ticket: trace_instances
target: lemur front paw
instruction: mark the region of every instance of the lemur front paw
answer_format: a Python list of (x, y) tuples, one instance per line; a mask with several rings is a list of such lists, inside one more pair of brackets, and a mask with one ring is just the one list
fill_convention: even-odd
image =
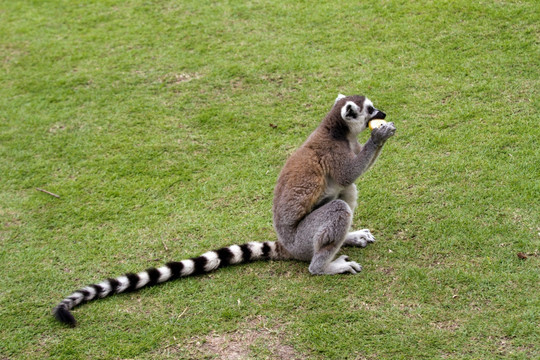
[(384, 124), (377, 128), (372, 131), (371, 136), (375, 144), (380, 145), (384, 144), (384, 142), (395, 134), (396, 129), (393, 122), (389, 122), (389, 123)]
[(375, 242), (375, 238), (368, 229), (363, 229), (357, 231), (351, 232), (347, 234), (344, 244), (346, 246), (358, 246), (364, 248), (369, 244)]

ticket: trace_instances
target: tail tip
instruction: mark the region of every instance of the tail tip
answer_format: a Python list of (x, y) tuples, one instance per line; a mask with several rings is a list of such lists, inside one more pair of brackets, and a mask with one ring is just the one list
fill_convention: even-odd
[(70, 326), (71, 327), (75, 327), (76, 325), (76, 321), (74, 317), (66, 307), (62, 305), (60, 305), (55, 308), (53, 312), (56, 319), (61, 322)]

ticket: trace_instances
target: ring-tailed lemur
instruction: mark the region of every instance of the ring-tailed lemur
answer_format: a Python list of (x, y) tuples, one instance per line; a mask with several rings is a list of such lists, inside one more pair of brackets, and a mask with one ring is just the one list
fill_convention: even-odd
[(266, 259), (277, 260), (294, 259), (310, 262), (309, 271), (314, 274), (358, 273), (362, 267), (344, 255), (334, 259), (342, 245), (364, 247), (375, 240), (368, 229), (349, 232), (358, 194), (354, 181), (374, 163), (387, 139), (395, 134), (394, 123), (388, 123), (372, 131), (370, 138), (362, 147), (357, 140), (357, 135), (367, 128), (369, 120), (385, 118), (385, 113), (374, 108), (372, 102), (363, 96), (345, 96), (340, 94), (330, 111), (319, 126), (287, 161), (280, 174), (274, 191), (273, 219), (278, 238), (275, 242), (251, 242), (241, 245), (234, 245), (205, 253), (197, 257), (177, 262), (170, 262), (160, 267), (105, 280), (97, 284), (89, 285), (72, 293), (54, 308), (53, 313), (59, 321), (75, 327), (76, 322), (70, 310), (82, 303), (120, 293), (136, 290), (182, 277), (206, 273), (228, 265)]

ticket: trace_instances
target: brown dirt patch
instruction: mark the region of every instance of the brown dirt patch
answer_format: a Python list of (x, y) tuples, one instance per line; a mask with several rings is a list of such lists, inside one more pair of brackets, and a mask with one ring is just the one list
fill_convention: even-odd
[(212, 332), (206, 336), (194, 337), (189, 341), (180, 346), (168, 347), (163, 355), (174, 356), (174, 354), (188, 357), (185, 358), (196, 359), (244, 360), (251, 359), (305, 359), (306, 357), (299, 353), (291, 346), (286, 343), (285, 336), (278, 325), (268, 328), (266, 319), (262, 316), (258, 316), (241, 325), (236, 331), (224, 333), (220, 333)]

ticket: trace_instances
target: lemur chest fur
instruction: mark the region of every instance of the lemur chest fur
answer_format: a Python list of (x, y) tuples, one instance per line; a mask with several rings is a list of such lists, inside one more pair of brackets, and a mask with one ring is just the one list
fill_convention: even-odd
[(327, 203), (337, 199), (340, 195), (344, 188), (344, 187), (338, 184), (335, 180), (328, 176), (326, 178), (325, 186), (324, 190), (315, 204), (315, 209)]

